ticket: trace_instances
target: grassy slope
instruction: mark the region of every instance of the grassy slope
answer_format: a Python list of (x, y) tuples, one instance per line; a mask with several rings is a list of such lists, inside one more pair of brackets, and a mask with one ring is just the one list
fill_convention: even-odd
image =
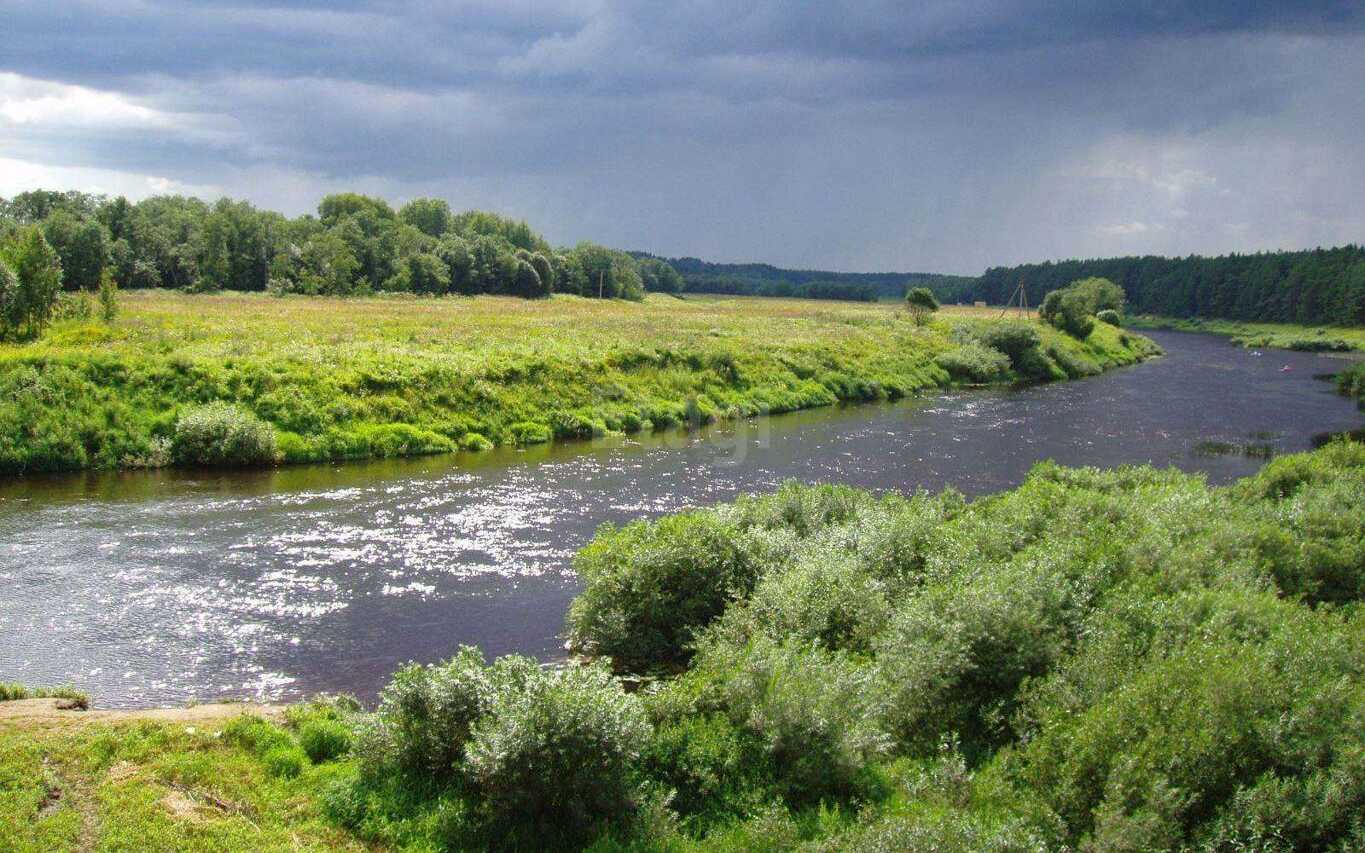
[[(239, 402), (276, 426), (285, 462), (411, 454), (594, 435), (603, 431), (661, 428), (691, 421), (787, 411), (851, 400), (892, 399), (949, 381), (932, 359), (952, 346), (951, 326), (986, 323), (996, 312), (951, 311), (921, 330), (894, 306), (773, 299), (677, 299), (653, 296), (640, 304), (563, 297), (537, 302), (495, 297), (430, 300), (297, 298), (281, 300), (259, 295), (187, 295), (171, 292), (132, 292), (123, 297), (121, 314), (113, 324), (59, 322), (40, 341), (0, 349), (0, 471), (116, 467), (155, 457), (153, 438), (170, 436), (181, 410), (216, 398)], [(1106, 367), (1133, 362), (1153, 351), (1145, 340), (1102, 325), (1084, 344), (1045, 327), (1045, 343)]]
[(182, 720), (120, 718), (92, 720), (76, 711), (37, 717), (0, 717), (0, 851), (124, 850), (133, 851), (228, 850), (351, 850), (366, 849), (323, 818), (316, 797), (333, 766), (308, 767), (293, 779), (273, 777), (257, 757), (220, 737), (224, 722), (237, 711), (225, 709), (221, 715)]
[(1334, 327), (1310, 326), (1282, 323), (1264, 323), (1214, 319), (1182, 319), (1143, 314), (1127, 318), (1130, 325), (1136, 328), (1173, 329), (1210, 333), (1231, 336), (1237, 344), (1249, 347), (1295, 348), (1290, 345), (1296, 341), (1338, 340), (1346, 342), (1356, 351), (1365, 351), (1365, 327)]

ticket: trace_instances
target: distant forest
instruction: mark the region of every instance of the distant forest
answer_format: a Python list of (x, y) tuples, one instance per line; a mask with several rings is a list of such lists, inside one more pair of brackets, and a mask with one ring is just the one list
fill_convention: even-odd
[(871, 301), (882, 299), (903, 299), (908, 288), (926, 286), (944, 303), (964, 300), (975, 281), (973, 277), (922, 273), (848, 273), (814, 270), (786, 269), (759, 263), (728, 264), (707, 262), (696, 258), (660, 258), (645, 252), (631, 252), (638, 259), (663, 260), (681, 274), (685, 292), (699, 293)]
[(1152, 256), (1054, 262), (988, 269), (970, 289), (970, 298), (997, 304), (1006, 302), (1022, 280), (1030, 302), (1038, 305), (1046, 294), (1079, 279), (1097, 276), (1110, 279), (1124, 288), (1129, 312), (1185, 318), (1194, 317), (1307, 324), (1365, 325), (1365, 246), (1351, 245), (1337, 248), (1208, 257), (1167, 258)]

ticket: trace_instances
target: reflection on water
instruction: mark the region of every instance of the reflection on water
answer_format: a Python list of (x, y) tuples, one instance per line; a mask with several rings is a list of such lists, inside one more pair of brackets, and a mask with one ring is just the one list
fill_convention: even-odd
[(956, 488), (974, 495), (1015, 485), (1038, 459), (1097, 465), (1149, 462), (1205, 472), (1215, 482), (1227, 482), (1264, 464), (1257, 454), (1202, 452), (1211, 444), (1306, 450), (1314, 433), (1361, 427), (1355, 405), (1311, 377), (1341, 364), (1326, 356), (1280, 352), (1259, 357), (1215, 337), (1155, 332), (1168, 357), (1092, 379), (1020, 390), (945, 394), (894, 405), (834, 409), (726, 425), (698, 435), (670, 434), (490, 454), (225, 473), (151, 472), (27, 478), (0, 487), (0, 680), (81, 684), (103, 705), (151, 705), (224, 695), (281, 698), (325, 690), (371, 695), (399, 662), (447, 657), (459, 643), (476, 643), (492, 654), (518, 651), (549, 658), (558, 654), (564, 612), (577, 587), (569, 560), (600, 524), (659, 514), (771, 487), (785, 479), (840, 481), (877, 489)]

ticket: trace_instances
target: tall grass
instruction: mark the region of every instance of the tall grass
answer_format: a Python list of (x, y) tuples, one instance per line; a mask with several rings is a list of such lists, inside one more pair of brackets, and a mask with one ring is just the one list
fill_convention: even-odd
[[(298, 462), (436, 453), (700, 424), (717, 419), (776, 413), (847, 401), (894, 399), (953, 381), (936, 359), (995, 328), (988, 316), (949, 310), (923, 329), (894, 306), (769, 299), (682, 300), (659, 296), (628, 304), (563, 296), (532, 302), (504, 297), (330, 299), (130, 291), (121, 295), (119, 316), (108, 325), (78, 318), (57, 321), (39, 341), (0, 347), (0, 472), (151, 466), (173, 460), (188, 463)], [(1067, 376), (1058, 358), (1110, 366), (1130, 363), (1155, 351), (1146, 340), (1107, 329), (1081, 342), (1035, 323), (1044, 349), (1019, 369), (997, 371), (999, 381)], [(200, 424), (206, 411), (218, 412), (219, 425), (188, 451), (187, 426)], [(243, 443), (227, 449), (228, 419)]]

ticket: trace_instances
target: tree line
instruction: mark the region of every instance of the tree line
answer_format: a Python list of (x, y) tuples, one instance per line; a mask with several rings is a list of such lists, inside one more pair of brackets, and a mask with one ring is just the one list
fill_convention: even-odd
[(878, 301), (881, 294), (877, 288), (868, 284), (857, 284), (835, 281), (813, 281), (805, 283), (796, 283), (784, 280), (771, 280), (751, 279), (728, 275), (701, 275), (681, 277), (686, 292), (714, 294), (840, 300), (870, 302)]
[(955, 303), (965, 300), (976, 279), (971, 277), (926, 273), (849, 273), (820, 270), (787, 269), (760, 263), (714, 263), (692, 257), (661, 258), (642, 252), (632, 252), (636, 258), (662, 261), (680, 273), (685, 291), (701, 293), (871, 301), (879, 299), (902, 300), (910, 288), (926, 286), (940, 302)]
[(396, 209), (382, 199), (351, 193), (331, 194), (320, 201), (316, 213), (292, 218), (226, 197), (213, 203), (182, 196), (157, 196), (138, 202), (83, 193), (36, 190), (0, 202), (0, 245), (17, 246), (41, 238), (59, 260), (61, 288), (70, 291), (96, 291), (106, 270), (122, 288), (170, 288), (194, 291), (230, 290), (333, 295), (351, 295), (385, 291), (425, 294), (500, 294), (534, 298), (556, 292), (606, 298), (637, 299), (662, 276), (656, 264), (642, 264), (628, 254), (588, 242), (556, 249), (524, 222), (483, 211), (454, 212), (443, 199), (417, 198)]
[(1050, 292), (1087, 278), (1106, 278), (1118, 284), (1125, 293), (1128, 310), (1135, 313), (1318, 325), (1322, 324), (1365, 325), (1365, 247), (1353, 244), (1335, 248), (1206, 257), (1167, 258), (1154, 256), (1064, 261), (987, 269), (971, 289), (971, 298), (998, 304), (1006, 302), (1022, 280), (1031, 301), (1038, 302)]

